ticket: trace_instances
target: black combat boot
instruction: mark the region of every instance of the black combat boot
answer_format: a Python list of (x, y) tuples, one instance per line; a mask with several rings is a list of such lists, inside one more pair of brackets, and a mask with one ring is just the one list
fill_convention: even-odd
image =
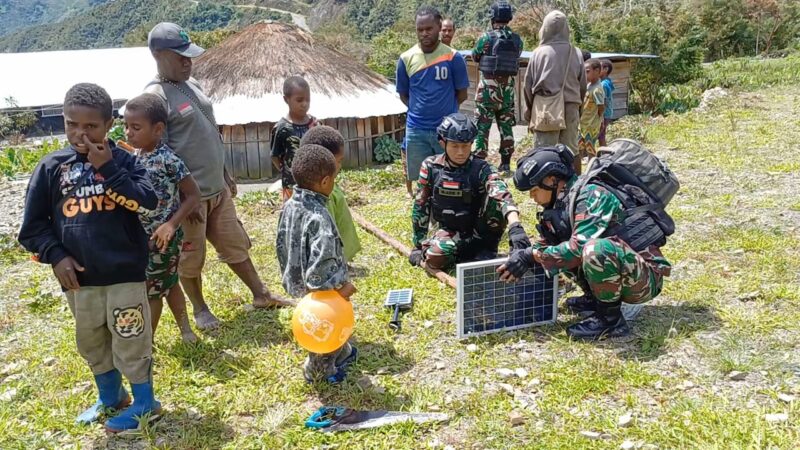
[(501, 155), (501, 163), (498, 167), (498, 172), (499, 172), (504, 176), (508, 176), (510, 173), (510, 165), (511, 155)]
[(630, 334), (630, 329), (621, 311), (621, 302), (607, 303), (597, 301), (597, 309), (593, 315), (579, 322), (568, 327), (566, 331), (567, 335), (573, 338), (578, 339), (596, 340), (603, 338), (614, 338), (626, 336)]
[(597, 309), (597, 300), (593, 294), (590, 291), (580, 296), (571, 297), (566, 299), (565, 303), (568, 309), (573, 313), (582, 317), (586, 317), (594, 313)]

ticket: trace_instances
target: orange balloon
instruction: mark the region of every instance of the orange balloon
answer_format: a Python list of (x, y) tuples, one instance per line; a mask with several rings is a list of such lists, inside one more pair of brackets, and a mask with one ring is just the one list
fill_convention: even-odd
[(300, 346), (313, 353), (324, 354), (334, 352), (343, 346), (352, 334), (354, 326), (354, 314), (351, 302), (346, 300), (335, 290), (311, 292), (304, 297), (295, 308), (292, 319), (292, 327), (293, 333)]

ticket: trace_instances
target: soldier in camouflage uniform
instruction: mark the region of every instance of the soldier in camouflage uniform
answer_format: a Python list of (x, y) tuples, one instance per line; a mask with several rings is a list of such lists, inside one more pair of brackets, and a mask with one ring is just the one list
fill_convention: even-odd
[[(335, 159), (329, 150), (319, 145), (305, 145), (300, 147), (294, 157), (292, 171), (296, 185), (291, 198), (286, 202), (280, 215), (276, 243), (276, 250), (282, 274), (282, 283), (287, 293), (296, 298), (303, 297), (311, 291), (335, 290), (347, 300), (356, 291), (354, 286), (350, 283), (341, 240), (336, 225), (326, 207), (327, 200), (333, 189), (337, 168)], [(321, 379), (337, 384), (345, 379), (347, 367), (357, 358), (357, 349), (348, 342), (339, 349), (329, 354), (310, 353), (304, 364), (304, 376), (308, 382)]]
[(590, 317), (569, 327), (566, 332), (571, 337), (587, 339), (626, 336), (630, 331), (621, 311), (622, 302), (636, 304), (648, 302), (661, 292), (664, 277), (669, 276), (671, 267), (656, 244), (637, 252), (612, 232), (622, 221), (626, 214), (623, 205), (617, 197), (603, 186), (590, 182), (577, 194), (574, 217), (565, 217), (567, 197), (578, 179), (573, 170), (573, 154), (565, 146), (538, 148), (521, 159), (513, 180), (520, 190), (530, 190), (530, 196), (540, 205), (545, 206), (538, 227), (541, 239), (528, 249), (512, 252), (507, 265), (500, 267), (504, 279), (513, 280), (522, 276), (526, 270), (534, 264), (539, 264), (552, 274), (562, 272), (575, 279), (584, 291), (584, 296), (569, 298), (566, 305), (574, 312), (581, 314), (592, 313)]
[[(518, 61), (524, 46), (520, 37), (507, 26), (513, 16), (511, 7), (507, 2), (501, 1), (492, 4), (491, 15), (492, 29), (480, 37), (472, 52), (473, 60), (479, 64), (481, 74), (476, 94), (476, 118), (478, 133), (475, 145), (475, 155), (482, 159), (486, 158), (488, 150), (488, 140), (492, 122), (496, 119), (501, 138), (499, 152), (501, 156), (500, 172), (510, 171), (510, 162), (514, 149), (513, 127), (516, 123), (515, 106), (515, 78), (518, 68)], [(505, 43), (508, 48), (504, 51), (500, 50), (495, 54), (495, 45), (498, 41)]]
[[(472, 120), (459, 112), (446, 117), (438, 129), (439, 141), (446, 153), (429, 157), (423, 161), (412, 211), (413, 242), (415, 247), (408, 259), (413, 266), (425, 262), (430, 268), (447, 269), (459, 262), (496, 258), (498, 245), (506, 226), (510, 224), (509, 233), (512, 248), (524, 248), (531, 245), (519, 221), (519, 213), (506, 184), (488, 163), (471, 155), (471, 147), (478, 130)], [(439, 229), (428, 239), (429, 226), (432, 220), (438, 223)]]

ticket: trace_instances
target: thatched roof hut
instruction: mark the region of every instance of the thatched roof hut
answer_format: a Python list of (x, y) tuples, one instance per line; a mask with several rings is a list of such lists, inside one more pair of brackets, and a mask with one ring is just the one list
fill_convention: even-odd
[(272, 176), (270, 157), (270, 132), (274, 123), (286, 114), (287, 107), (283, 100), (282, 87), (285, 78), (295, 75), (303, 76), (309, 83), (312, 95), (310, 113), (322, 122), (340, 130), (346, 141), (345, 167), (358, 167), (371, 164), (374, 140), (387, 133), (398, 139), (402, 138), (406, 108), (394, 91), (394, 86), (385, 78), (340, 52), (316, 42), (310, 34), (291, 24), (265, 22), (249, 26), (208, 51), (196, 61), (193, 73), (213, 102), (217, 122), (221, 125), (225, 142), (229, 152), (228, 165), (239, 179), (263, 179)]

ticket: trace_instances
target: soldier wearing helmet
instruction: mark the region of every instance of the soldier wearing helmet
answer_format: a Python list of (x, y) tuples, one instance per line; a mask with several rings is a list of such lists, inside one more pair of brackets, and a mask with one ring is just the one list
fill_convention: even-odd
[[(519, 220), (519, 213), (506, 184), (488, 163), (471, 155), (471, 147), (477, 133), (477, 128), (471, 119), (459, 113), (446, 116), (437, 130), (439, 143), (444, 150), (443, 154), (428, 157), (421, 165), (416, 195), (412, 210), (413, 243), (415, 247), (408, 260), (413, 265), (420, 265), (423, 261), (431, 268), (446, 269), (459, 262), (495, 258), (501, 238), (508, 224), (511, 248), (521, 249), (531, 245)], [(428, 231), (432, 221), (437, 223), (439, 228), (429, 238)]]
[(661, 292), (664, 277), (669, 275), (671, 266), (662, 254), (658, 245), (652, 245), (637, 251), (619, 237), (621, 226), (626, 216), (626, 210), (619, 198), (599, 181), (588, 180), (578, 192), (573, 187), (579, 182), (573, 168), (574, 154), (566, 147), (560, 144), (554, 147), (538, 147), (519, 159), (513, 182), (520, 191), (530, 191), (530, 197), (544, 209), (539, 215), (537, 228), (541, 239), (529, 248), (512, 251), (506, 264), (497, 269), (504, 281), (515, 281), (535, 264), (539, 264), (552, 274), (562, 272), (575, 280), (585, 293), (581, 296), (567, 299), (566, 304), (571, 311), (587, 318), (567, 328), (567, 334), (573, 338), (590, 339), (626, 336), (631, 332), (622, 311), (622, 303), (639, 304), (649, 301)]
[(490, 13), (491, 27), (477, 42), (472, 52), (473, 59), (479, 64), (480, 78), (476, 93), (476, 119), (478, 131), (475, 147), (475, 154), (482, 159), (486, 158), (488, 150), (488, 141), (491, 125), (496, 120), (501, 139), (499, 151), (501, 157), (500, 172), (510, 172), (510, 162), (514, 149), (513, 127), (516, 123), (515, 106), (515, 78), (518, 72), (519, 58), (523, 49), (523, 44), (520, 36), (512, 31), (508, 25), (513, 17), (513, 10), (508, 2), (501, 0), (492, 4)]

